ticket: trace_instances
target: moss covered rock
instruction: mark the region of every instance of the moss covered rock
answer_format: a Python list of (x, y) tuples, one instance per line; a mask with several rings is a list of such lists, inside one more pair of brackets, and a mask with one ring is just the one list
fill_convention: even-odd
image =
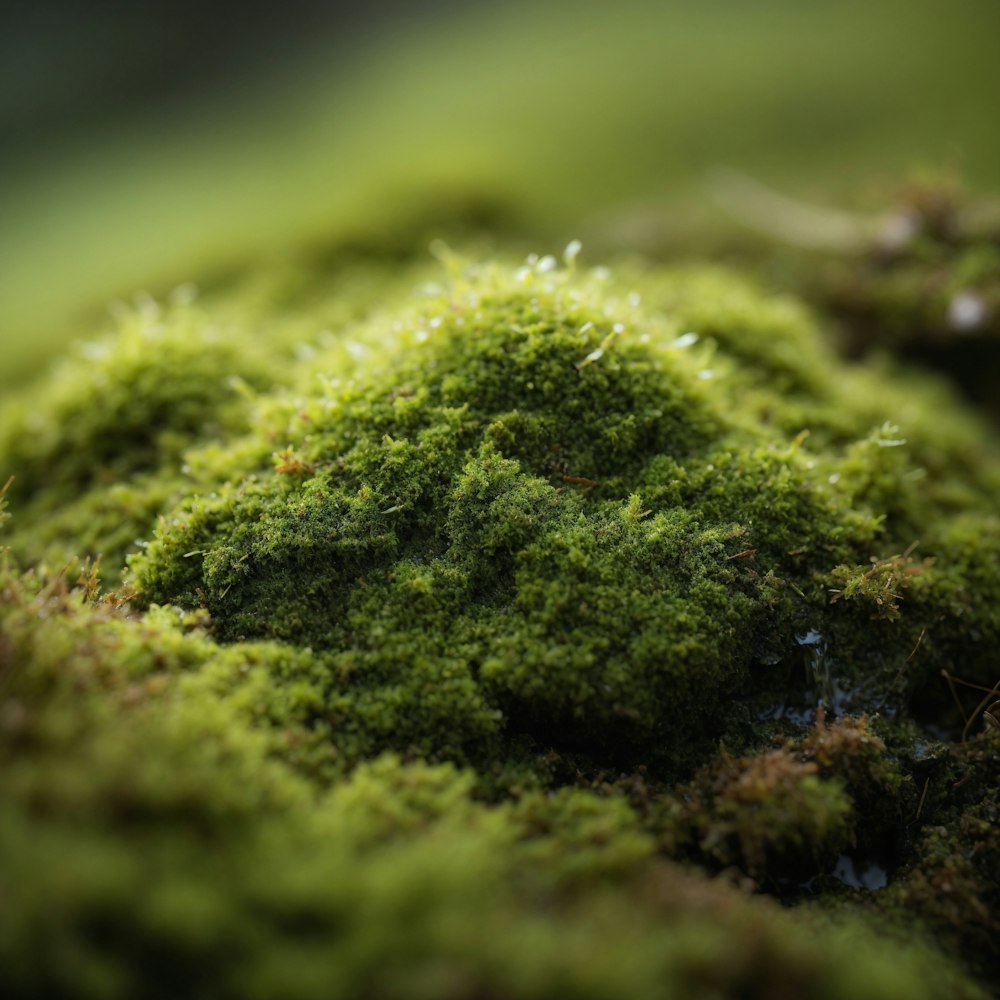
[[(476, 265), (438, 247), (444, 265), (429, 286), (424, 261), (370, 267), (361, 281), (281, 270), (122, 316), (117, 332), (8, 405), (0, 446), (0, 475), (12, 474), (0, 612), (0, 874), (0, 959), (14, 996), (472, 997), (477, 996), (980, 996), (997, 982), (988, 931), (996, 925), (995, 732), (981, 732), (979, 699), (996, 681), (1000, 618), (1000, 459), (988, 429), (931, 378), (839, 360), (809, 309), (715, 268), (580, 269), (574, 243), (564, 257)], [(878, 891), (850, 874), (877, 860), (887, 886)], [(934, 892), (949, 878), (948, 906)]]

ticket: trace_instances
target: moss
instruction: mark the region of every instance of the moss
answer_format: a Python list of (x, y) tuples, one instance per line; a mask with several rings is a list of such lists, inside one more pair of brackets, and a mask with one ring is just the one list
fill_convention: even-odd
[(911, 802), (905, 816), (909, 840), (894, 878), (884, 892), (871, 895), (864, 904), (884, 924), (908, 929), (920, 923), (940, 946), (986, 982), (992, 976), (997, 964), (997, 877), (1000, 843), (996, 834), (998, 753), (996, 733), (988, 729), (967, 742), (954, 746), (934, 745), (921, 740), (916, 743), (913, 776), (921, 791), (915, 807)]
[(814, 256), (803, 267), (801, 258), (788, 260), (777, 271), (795, 272), (794, 283), (836, 320), (844, 349), (856, 356), (870, 356), (889, 351), (934, 371), (947, 373), (967, 396), (996, 420), (998, 413), (992, 389), (997, 377), (997, 346), (1000, 335), (1000, 209), (995, 201), (969, 195), (954, 175), (924, 175), (902, 186), (876, 206), (880, 214), (864, 221), (867, 234), (837, 252)]
[(728, 871), (784, 899), (798, 899), (815, 884), (836, 884), (832, 875), (844, 854), (884, 858), (895, 855), (904, 839), (905, 816), (916, 807), (915, 782), (865, 718), (844, 717), (828, 723), (821, 709), (816, 722), (793, 737), (778, 734), (738, 758), (722, 747), (711, 761), (696, 771), (690, 781), (672, 788), (650, 784), (648, 770), (612, 785), (635, 808), (662, 851), (674, 857), (686, 857), (711, 869)]
[[(808, 309), (713, 268), (579, 270), (575, 255), (477, 266), (439, 247), (446, 275), (408, 298), (399, 289), (425, 278), (424, 265), (370, 271), (350, 302), (335, 281), (326, 300), (321, 277), (251, 276), (192, 304), (130, 314), (101, 357), (81, 359), (11, 402), (0, 454), (16, 514), (0, 573), (0, 856), (21, 859), (0, 867), (0, 954), (15, 996), (468, 996), (846, 995), (979, 996), (997, 964), (984, 936), (996, 923), (990, 735), (925, 757), (919, 723), (961, 736), (942, 670), (966, 693), (961, 712), (996, 681), (1000, 464), (985, 428), (963, 410), (940, 411), (941, 388), (837, 360)], [(885, 860), (891, 884), (881, 895), (838, 879), (842, 858)], [(955, 875), (954, 907), (935, 902), (934, 887)], [(964, 822), (978, 852), (970, 860), (956, 844)], [(205, 339), (216, 314), (234, 329)], [(799, 908), (788, 915), (761, 893)]]
[(79, 348), (79, 357), (62, 365), (40, 396), (33, 393), (7, 403), (0, 421), (0, 462), (16, 476), (12, 497), (20, 516), (11, 544), (29, 563), (45, 559), (59, 567), (74, 555), (103, 556), (114, 574), (135, 541), (144, 537), (156, 515), (177, 491), (181, 453), (199, 437), (220, 437), (242, 426), (244, 405), (234, 385), (268, 385), (266, 357), (234, 332), (215, 328), (201, 312), (183, 303), (164, 308), (147, 298), (134, 309), (123, 308), (112, 335)]
[(1000, 291), (997, 281), (1000, 258), (996, 206), (981, 202), (976, 203), (964, 196), (955, 178), (941, 177), (916, 180), (899, 193), (881, 237), (853, 268), (829, 269), (831, 302), (855, 319), (856, 335), (898, 340), (914, 349), (968, 336), (975, 340), (996, 337)]
[(759, 882), (777, 869), (786, 877), (828, 866), (849, 843), (851, 804), (839, 782), (819, 778), (815, 762), (799, 760), (785, 750), (777, 749), (739, 760), (724, 757), (714, 770), (696, 773), (694, 785), (682, 794), (686, 801), (687, 823), (691, 826), (700, 854), (722, 868), (737, 864)]

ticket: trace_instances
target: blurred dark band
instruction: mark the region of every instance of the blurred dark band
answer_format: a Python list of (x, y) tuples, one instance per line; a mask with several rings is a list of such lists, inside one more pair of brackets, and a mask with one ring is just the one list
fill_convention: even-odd
[(6, 6), (0, 25), (0, 159), (15, 155), (27, 143), (58, 138), (101, 125), (124, 115), (160, 110), (258, 75), (272, 63), (280, 65), (305, 48), (338, 43), (349, 47), (370, 35), (405, 29), (407, 22), (423, 21), (447, 9), (475, 5), (461, 0), (371, 0), (362, 3), (335, 0), (283, 0), (279, 3), (189, 0), (114, 0), (93, 4), (70, 0), (50, 0), (44, 3), (17, 3)]

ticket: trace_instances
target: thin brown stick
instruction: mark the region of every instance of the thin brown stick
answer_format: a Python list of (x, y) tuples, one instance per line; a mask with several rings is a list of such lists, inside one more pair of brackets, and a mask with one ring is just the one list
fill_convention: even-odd
[(947, 670), (943, 669), (942, 668), (941, 673), (946, 680), (954, 700), (964, 721), (967, 723), (968, 718), (957, 694), (952, 677)]
[(986, 696), (982, 700), (972, 714), (964, 727), (962, 734), (961, 742), (965, 743), (967, 738), (968, 732), (973, 722), (984, 709), (989, 705), (991, 698), (1000, 693), (1000, 681), (998, 681)]
[(926, 634), (926, 626), (922, 630), (911, 652), (897, 671), (886, 691), (885, 697), (881, 701), (875, 710), (880, 711), (883, 706), (893, 692), (905, 669), (916, 654)]
[(598, 487), (601, 483), (587, 477), (571, 475), (565, 475), (561, 477), (562, 481), (568, 484), (582, 486), (591, 489)]
[(974, 690), (985, 692), (992, 692), (995, 688), (990, 688), (976, 683), (967, 681), (959, 677), (956, 676), (952, 679), (957, 683)]
[(926, 634), (926, 627), (922, 629), (915, 645), (903, 664), (904, 667), (912, 660), (920, 646)]
[(928, 777), (925, 781), (914, 819), (914, 821), (919, 820), (926, 798), (929, 786), (930, 777)]

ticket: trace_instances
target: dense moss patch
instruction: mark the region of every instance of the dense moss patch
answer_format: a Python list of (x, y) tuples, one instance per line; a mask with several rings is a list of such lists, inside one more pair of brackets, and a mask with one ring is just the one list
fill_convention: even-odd
[[(573, 245), (564, 259), (471, 265), (440, 247), (445, 276), (409, 295), (427, 265), (370, 271), (350, 298), (341, 284), (255, 276), (191, 303), (126, 315), (116, 338), (11, 404), (0, 446), (0, 474), (14, 473), (0, 607), (0, 844), (20, 864), (0, 867), (0, 954), (16, 995), (95, 996), (593, 996), (714, 995), (977, 996), (997, 967), (985, 937), (996, 921), (994, 734), (981, 732), (976, 700), (996, 682), (1000, 464), (988, 432), (935, 382), (839, 360), (807, 308), (713, 268), (580, 270)], [(879, 893), (843, 877), (869, 857), (885, 863), (887, 887)], [(93, 560), (116, 581), (129, 554), (121, 587), (104, 592)], [(760, 894), (800, 907), (791, 916)], [(950, 878), (948, 907), (933, 895)], [(974, 860), (958, 843), (976, 837)]]

